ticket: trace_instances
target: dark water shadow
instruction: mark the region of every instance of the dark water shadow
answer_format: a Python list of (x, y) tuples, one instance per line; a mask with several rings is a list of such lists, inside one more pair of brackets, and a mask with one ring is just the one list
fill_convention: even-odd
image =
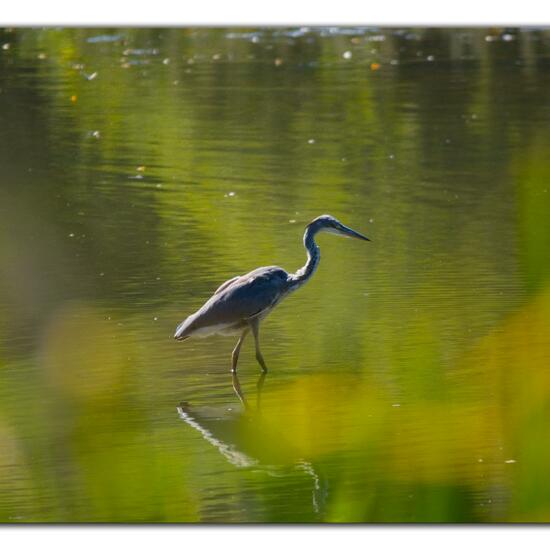
[(277, 433), (262, 415), (261, 401), (267, 375), (263, 372), (257, 380), (254, 406), (248, 399), (242, 389), (238, 376), (232, 373), (232, 387), (241, 405), (240, 409), (221, 407), (194, 407), (187, 401), (181, 402), (177, 408), (178, 415), (186, 424), (201, 434), (202, 438), (218, 450), (229, 463), (238, 468), (248, 468), (263, 472), (270, 476), (282, 477), (298, 470), (305, 473), (311, 479), (312, 511), (317, 515), (322, 514), (329, 492), (328, 478), (323, 473), (321, 467), (293, 452), (280, 443), (284, 440), (283, 434)]

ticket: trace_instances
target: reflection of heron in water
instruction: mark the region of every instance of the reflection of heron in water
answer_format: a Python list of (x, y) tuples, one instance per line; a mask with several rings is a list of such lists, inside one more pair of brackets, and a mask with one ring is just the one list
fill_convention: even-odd
[(308, 256), (306, 264), (295, 273), (289, 273), (277, 266), (262, 267), (241, 276), (237, 276), (223, 283), (209, 300), (196, 312), (188, 317), (178, 326), (174, 337), (178, 340), (183, 340), (192, 336), (206, 336), (217, 333), (228, 334), (239, 333), (240, 337), (232, 353), (232, 372), (236, 371), (240, 349), (246, 335), (251, 330), (255, 340), (256, 357), (265, 373), (267, 369), (259, 345), (259, 323), (285, 296), (302, 286), (314, 274), (320, 259), (320, 252), (314, 238), (318, 232), (325, 231), (341, 236), (352, 237), (368, 241), (368, 238), (346, 226), (330, 215), (323, 215), (313, 220), (306, 228), (304, 242)]
[(252, 468), (257, 471), (262, 471), (271, 476), (281, 477), (288, 466), (306, 473), (313, 481), (312, 497), (313, 509), (316, 514), (320, 512), (328, 493), (328, 483), (325, 477), (319, 474), (318, 469), (310, 462), (296, 456), (290, 457), (294, 454), (285, 447), (283, 433), (274, 433), (271, 425), (267, 430), (261, 416), (261, 397), (266, 375), (262, 373), (257, 383), (256, 406), (252, 407), (244, 395), (235, 372), (232, 376), (233, 388), (242, 405), (242, 410), (236, 412), (226, 408), (203, 407), (199, 408), (192, 407), (186, 402), (182, 402), (177, 408), (180, 418), (188, 425), (199, 432), (204, 439), (218, 450), (229, 463), (239, 468)]

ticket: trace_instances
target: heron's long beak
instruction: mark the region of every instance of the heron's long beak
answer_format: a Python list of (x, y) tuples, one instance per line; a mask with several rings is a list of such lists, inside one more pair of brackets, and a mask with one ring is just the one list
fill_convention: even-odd
[(342, 225), (340, 229), (342, 235), (344, 236), (356, 238), (361, 240), (370, 241), (370, 239), (346, 226)]

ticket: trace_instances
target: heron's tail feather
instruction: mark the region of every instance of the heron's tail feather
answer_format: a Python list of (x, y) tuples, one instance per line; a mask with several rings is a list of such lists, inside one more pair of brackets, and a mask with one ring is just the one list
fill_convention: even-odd
[(189, 338), (193, 329), (191, 325), (192, 325), (193, 318), (189, 317), (179, 324), (174, 335), (175, 339), (180, 341)]

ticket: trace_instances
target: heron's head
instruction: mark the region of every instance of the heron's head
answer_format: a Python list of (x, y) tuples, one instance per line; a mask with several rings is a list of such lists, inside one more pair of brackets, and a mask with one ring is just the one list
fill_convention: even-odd
[(315, 232), (320, 231), (324, 231), (345, 237), (351, 237), (367, 241), (371, 240), (370, 239), (348, 227), (343, 224), (331, 215), (325, 214), (314, 219), (308, 226), (312, 228)]

